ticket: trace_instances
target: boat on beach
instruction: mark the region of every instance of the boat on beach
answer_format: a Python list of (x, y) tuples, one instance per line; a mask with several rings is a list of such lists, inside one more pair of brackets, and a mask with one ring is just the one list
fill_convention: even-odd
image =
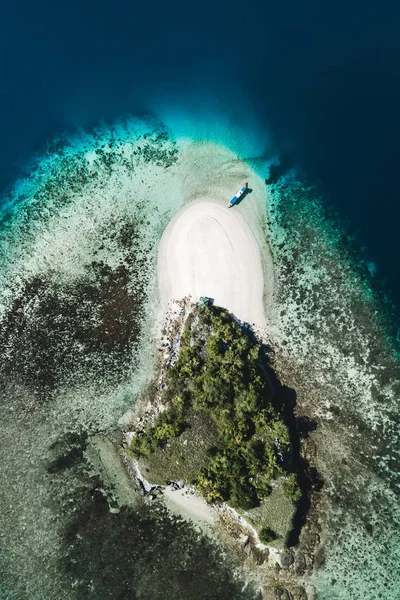
[(233, 197), (228, 204), (227, 207), (230, 208), (244, 195), (248, 187), (248, 183), (246, 181), (245, 184)]

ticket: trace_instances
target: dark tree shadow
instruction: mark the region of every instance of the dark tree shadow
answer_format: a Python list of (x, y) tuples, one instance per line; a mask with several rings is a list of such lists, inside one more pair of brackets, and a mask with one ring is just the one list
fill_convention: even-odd
[[(260, 352), (260, 362), (264, 372), (274, 392), (273, 404), (276, 409), (283, 414), (283, 418), (288, 428), (291, 442), (291, 454), (285, 458), (284, 466), (290, 472), (295, 473), (302, 493), (300, 500), (296, 504), (296, 508), (292, 523), (292, 527), (285, 541), (287, 548), (298, 544), (302, 528), (306, 522), (311, 503), (311, 497), (312, 493), (321, 489), (323, 484), (322, 478), (315, 467), (311, 466), (306, 458), (301, 455), (301, 439), (307, 439), (310, 433), (316, 430), (317, 424), (314, 420), (306, 416), (296, 417), (296, 409), (297, 399), (295, 390), (281, 384), (271, 364), (271, 359), (274, 350), (266, 344), (262, 344)], [(252, 342), (259, 341), (250, 324), (244, 322), (243, 326)]]
[(302, 528), (305, 524), (311, 503), (311, 496), (313, 492), (320, 490), (323, 484), (322, 480), (316, 468), (310, 465), (308, 461), (301, 453), (301, 440), (307, 438), (311, 432), (316, 430), (317, 426), (316, 422), (308, 417), (304, 416), (297, 418), (295, 413), (296, 407), (296, 394), (295, 390), (281, 385), (276, 379), (277, 389), (277, 397), (279, 405), (283, 407), (284, 419), (289, 430), (291, 445), (290, 470), (295, 473), (302, 493), (302, 496), (296, 504), (296, 508), (292, 523), (292, 528), (287, 537), (286, 544), (289, 548), (298, 544)]

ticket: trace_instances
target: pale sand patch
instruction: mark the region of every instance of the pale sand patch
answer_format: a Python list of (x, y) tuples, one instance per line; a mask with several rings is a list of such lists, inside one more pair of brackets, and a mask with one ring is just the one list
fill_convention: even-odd
[(164, 306), (170, 301), (191, 295), (195, 301), (201, 296), (207, 296), (213, 298), (216, 305), (224, 307), (241, 320), (262, 327), (266, 326), (263, 301), (264, 289), (263, 269), (258, 243), (243, 215), (235, 208), (228, 209), (220, 200), (212, 200), (208, 198), (199, 198), (183, 208), (172, 220), (167, 227), (160, 242), (158, 268), (159, 283), (162, 302)]
[(218, 516), (216, 512), (202, 497), (195, 493), (193, 493), (185, 486), (181, 489), (176, 490), (168, 487), (163, 490), (163, 497), (166, 504), (169, 509), (195, 522), (205, 522), (213, 524), (218, 520)]

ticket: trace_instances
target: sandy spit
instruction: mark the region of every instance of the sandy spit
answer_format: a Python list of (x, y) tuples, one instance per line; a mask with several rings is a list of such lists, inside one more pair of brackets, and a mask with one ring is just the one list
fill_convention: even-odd
[(169, 302), (190, 295), (195, 302), (201, 295), (213, 298), (216, 305), (224, 307), (241, 320), (262, 327), (266, 326), (263, 301), (264, 287), (263, 267), (258, 243), (243, 215), (235, 208), (228, 209), (221, 201), (208, 198), (199, 198), (184, 207), (169, 224), (164, 233), (159, 246), (158, 274), (161, 299), (164, 306)]

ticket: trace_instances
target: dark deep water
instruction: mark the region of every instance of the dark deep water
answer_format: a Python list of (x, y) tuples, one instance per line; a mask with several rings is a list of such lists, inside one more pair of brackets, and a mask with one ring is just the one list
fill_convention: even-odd
[(158, 103), (182, 103), (196, 110), (207, 97), (235, 119), (251, 111), (276, 145), (307, 171), (311, 179), (320, 183), (328, 201), (350, 225), (360, 244), (367, 246), (367, 258), (376, 263), (378, 276), (383, 279), (396, 304), (400, 304), (400, 282), (397, 276), (400, 254), (397, 243), (399, 138), (400, 130), (400, 41), (398, 35), (400, 9), (397, 2), (343, 1), (328, 4), (319, 2), (204, 2), (194, 5), (179, 3), (152, 3), (87, 1), (66, 3), (17, 1), (3, 4), (0, 25), (1, 63), (0, 124), (3, 142), (0, 157), (0, 182), (2, 187), (13, 181), (22, 164), (58, 132), (151, 107), (156, 97)]

